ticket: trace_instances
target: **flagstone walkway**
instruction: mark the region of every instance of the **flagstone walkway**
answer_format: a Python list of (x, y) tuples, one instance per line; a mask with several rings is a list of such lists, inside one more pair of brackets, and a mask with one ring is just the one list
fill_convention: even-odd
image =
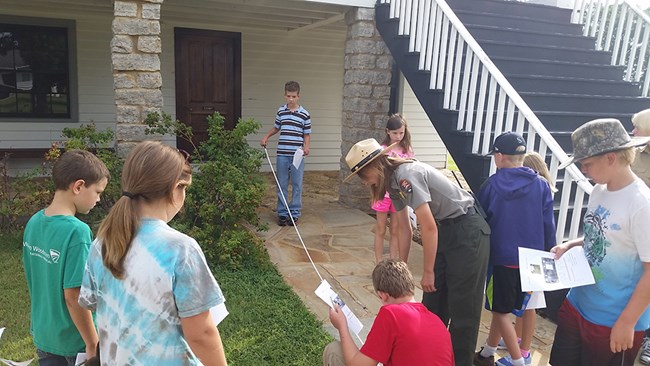
[[(303, 198), (303, 211), (298, 227), (299, 232), (315, 265), (311, 265), (294, 227), (277, 227), (275, 212), (275, 183), (269, 174), (270, 188), (260, 212), (261, 219), (269, 224), (269, 231), (258, 234), (264, 240), (272, 262), (276, 265), (286, 281), (300, 297), (308, 308), (322, 321), (326, 330), (337, 337), (336, 331), (330, 324), (328, 318), (328, 306), (315, 295), (314, 291), (322, 281), (319, 275), (326, 280), (364, 324), (361, 336), (364, 341), (381, 304), (373, 290), (371, 275), (374, 265), (374, 254), (373, 249), (375, 220), (364, 212), (344, 206), (338, 202), (338, 172), (306, 172), (304, 177)], [(547, 365), (556, 325), (539, 316), (532, 346), (533, 366)], [(417, 284), (422, 273), (422, 250), (419, 244), (413, 242), (409, 261), (409, 265)], [(483, 345), (488, 333), (491, 319), (489, 312), (483, 310), (478, 345)], [(416, 300), (421, 300), (422, 290), (416, 287)]]

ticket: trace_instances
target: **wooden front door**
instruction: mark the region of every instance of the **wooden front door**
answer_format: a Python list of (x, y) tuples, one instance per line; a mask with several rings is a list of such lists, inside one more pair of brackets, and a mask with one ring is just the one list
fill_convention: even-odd
[[(190, 29), (182, 28), (175, 28), (175, 75), (176, 97), (176, 115), (178, 120), (192, 127), (194, 145), (198, 146), (200, 142), (207, 140), (207, 117), (218, 111), (225, 119), (225, 128), (233, 128), (241, 113), (241, 33)], [(177, 148), (192, 152), (194, 147), (187, 141), (177, 136)]]

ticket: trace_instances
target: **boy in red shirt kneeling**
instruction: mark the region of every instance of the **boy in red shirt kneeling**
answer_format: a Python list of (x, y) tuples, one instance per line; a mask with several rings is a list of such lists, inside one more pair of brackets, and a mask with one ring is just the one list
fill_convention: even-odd
[(377, 264), (372, 274), (374, 289), (383, 303), (369, 333), (365, 344), (359, 349), (352, 339), (345, 316), (336, 303), (334, 309), (330, 309), (329, 317), (332, 324), (339, 332), (340, 340), (331, 343), (324, 349), (323, 366), (376, 366), (378, 362), (386, 366), (454, 366), (454, 359), (450, 335), (440, 319), (422, 304), (414, 300), (414, 281), (406, 263), (393, 259), (386, 259)]

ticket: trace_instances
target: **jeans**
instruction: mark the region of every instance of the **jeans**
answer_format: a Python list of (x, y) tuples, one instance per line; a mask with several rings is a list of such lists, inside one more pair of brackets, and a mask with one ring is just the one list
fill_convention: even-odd
[(75, 366), (76, 356), (63, 356), (57, 355), (42, 351), (37, 349), (37, 355), (39, 360), (38, 362), (39, 366)]
[[(277, 213), (279, 217), (289, 217), (289, 211), (295, 220), (301, 216), (302, 201), (301, 196), (304, 171), (304, 158), (298, 169), (293, 164), (293, 155), (278, 155), (276, 159), (278, 182), (283, 191), (277, 190), (278, 201), (277, 202)], [(291, 199), (289, 202), (288, 191), (289, 180), (291, 183)], [(286, 208), (282, 195), (287, 199), (288, 209)]]

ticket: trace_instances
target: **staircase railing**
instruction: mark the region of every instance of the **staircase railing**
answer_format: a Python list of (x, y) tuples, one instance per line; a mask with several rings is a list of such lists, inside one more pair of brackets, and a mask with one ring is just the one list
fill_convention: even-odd
[(584, 24), (583, 34), (597, 38), (596, 49), (612, 52), (611, 64), (627, 67), (623, 78), (627, 81), (640, 83), (641, 96), (646, 97), (650, 96), (650, 77), (648, 73), (648, 60), (650, 56), (650, 17), (646, 14), (636, 5), (627, 0), (575, 0), (572, 18), (572, 22), (578, 24)]
[[(457, 130), (473, 133), (472, 153), (486, 155), (495, 136), (505, 131), (516, 131), (526, 138), (528, 151), (536, 151), (545, 157), (550, 151), (550, 171), (553, 179), (557, 181), (559, 163), (568, 159), (567, 154), (491, 60), (444, 0), (379, 0), (384, 4), (390, 4), (390, 17), (399, 19), (399, 35), (409, 36), (409, 52), (419, 52), (419, 69), (430, 71), (430, 88), (444, 91), (443, 108), (458, 111)], [(585, 194), (590, 194), (593, 187), (574, 164), (562, 172), (561, 190), (557, 194), (560, 199), (556, 238), (558, 242), (578, 236)], [(495, 171), (494, 161), (490, 173)]]

